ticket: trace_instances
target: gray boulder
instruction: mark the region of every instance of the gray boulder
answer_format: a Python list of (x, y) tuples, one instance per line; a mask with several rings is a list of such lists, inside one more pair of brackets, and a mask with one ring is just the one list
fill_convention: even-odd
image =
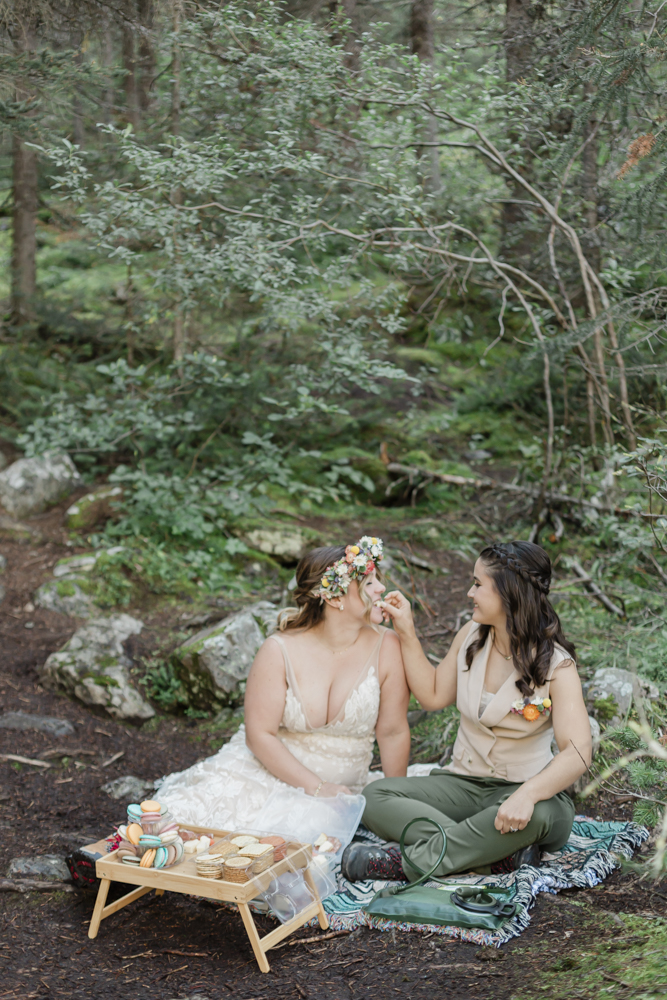
[(11, 861), (7, 873), (8, 877), (22, 877), (41, 878), (66, 882), (71, 880), (70, 872), (63, 857), (49, 854), (30, 857), (19, 857)]
[(84, 618), (88, 618), (98, 611), (91, 596), (84, 589), (87, 585), (85, 578), (68, 577), (47, 581), (38, 588), (34, 596), (35, 605), (45, 609), (63, 614)]
[(637, 701), (643, 698), (651, 700), (657, 700), (660, 692), (656, 686), (627, 670), (607, 667), (598, 669), (591, 681), (583, 685), (584, 693), (589, 710), (593, 711), (595, 702), (610, 697), (614, 699), (618, 707), (618, 714), (611, 719), (611, 725), (618, 725), (627, 715), (630, 710), (633, 700)]
[(40, 677), (45, 687), (62, 691), (88, 705), (103, 708), (112, 718), (141, 722), (154, 716), (154, 711), (130, 682), (129, 671), (133, 663), (124, 650), (124, 644), (130, 636), (142, 632), (143, 623), (126, 614), (118, 614), (107, 617), (94, 618), (78, 629), (61, 650), (49, 656), (40, 671)]
[(58, 737), (62, 737), (75, 734), (75, 728), (68, 720), (52, 717), (43, 717), (18, 711), (4, 713), (0, 718), (0, 729), (23, 731), (40, 731)]
[(96, 525), (111, 518), (116, 512), (113, 505), (122, 495), (123, 491), (121, 486), (105, 486), (84, 496), (79, 499), (66, 510), (65, 519), (66, 526), (71, 530), (83, 531), (92, 529)]
[(126, 800), (129, 802), (138, 802), (147, 797), (154, 787), (154, 782), (143, 780), (131, 775), (126, 775), (107, 782), (100, 787), (100, 790), (115, 800)]
[(238, 700), (242, 690), (240, 685), (246, 680), (256, 653), (276, 623), (277, 606), (269, 602), (258, 602), (197, 633), (180, 646), (174, 654), (174, 666), (193, 706), (216, 710)]
[(248, 532), (243, 539), (251, 548), (274, 557), (281, 562), (291, 564), (299, 561), (309, 543), (304, 534), (299, 528), (286, 528), (278, 527), (263, 529), (259, 528)]
[(46, 582), (35, 592), (34, 603), (43, 608), (60, 613), (84, 618), (88, 618), (100, 612), (89, 592), (90, 588), (86, 575), (90, 573), (102, 554), (113, 555), (123, 550), (123, 546), (116, 546), (109, 549), (69, 557), (59, 560), (53, 571), (54, 579)]
[(58, 454), (48, 453), (40, 457), (19, 459), (0, 473), (0, 501), (8, 513), (14, 517), (20, 518), (41, 512), (67, 496), (76, 488), (81, 485), (81, 478), (73, 462), (67, 454)]

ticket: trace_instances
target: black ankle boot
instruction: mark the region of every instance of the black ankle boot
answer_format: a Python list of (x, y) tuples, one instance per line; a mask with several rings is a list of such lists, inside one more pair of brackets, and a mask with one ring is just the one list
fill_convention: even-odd
[(512, 872), (517, 870), (524, 865), (529, 865), (535, 867), (539, 866), (541, 854), (538, 844), (532, 844), (517, 851), (513, 854), (491, 865), (491, 874), (502, 874)]
[(349, 881), (353, 882), (367, 880), (408, 881), (401, 864), (400, 850), (396, 847), (391, 846), (384, 848), (355, 842), (349, 845), (342, 854), (341, 869), (343, 876)]

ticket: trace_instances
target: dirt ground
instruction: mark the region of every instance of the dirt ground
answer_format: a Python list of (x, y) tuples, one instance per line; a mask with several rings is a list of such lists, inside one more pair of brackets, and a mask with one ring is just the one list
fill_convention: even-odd
[[(307, 929), (270, 954), (271, 974), (259, 973), (238, 915), (210, 902), (177, 895), (145, 896), (103, 923), (95, 942), (86, 937), (95, 895), (74, 890), (0, 894), (0, 1000), (51, 997), (116, 999), (147, 992), (153, 1000), (172, 998), (287, 998), (319, 1000), (395, 996), (465, 1000), (525, 996), (526, 983), (539, 983), (540, 969), (558, 967), (573, 952), (619, 933), (613, 915), (619, 911), (655, 917), (665, 913), (665, 896), (643, 890), (635, 875), (617, 873), (601, 886), (583, 893), (575, 890), (538, 898), (529, 931), (499, 951), (416, 934), (392, 935), (362, 929), (319, 941), (301, 942), (323, 932)], [(61, 508), (31, 522), (41, 531), (41, 542), (0, 541), (9, 565), (1, 580), (8, 591), (0, 608), (0, 695), (2, 711), (21, 711), (69, 719), (76, 733), (60, 739), (43, 733), (0, 730), (0, 753), (42, 759), (50, 750), (66, 750), (65, 762), (54, 756), (48, 770), (0, 759), (0, 878), (13, 857), (59, 853), (107, 835), (123, 818), (123, 804), (112, 801), (99, 787), (108, 779), (129, 774), (148, 780), (187, 767), (219, 745), (220, 737), (193, 720), (165, 717), (142, 730), (115, 722), (39, 686), (37, 668), (75, 631), (78, 621), (30, 607), (31, 596), (59, 558), (74, 553), (62, 529)], [(456, 618), (465, 607), (470, 569), (462, 560), (442, 558), (450, 574), (412, 581), (428, 606), (420, 621), (423, 636), (440, 655), (446, 648)], [(146, 624), (138, 654), (162, 640), (174, 616), (141, 614)], [(594, 809), (608, 818), (628, 818), (628, 807), (598, 800)], [(264, 930), (275, 924), (259, 919)]]

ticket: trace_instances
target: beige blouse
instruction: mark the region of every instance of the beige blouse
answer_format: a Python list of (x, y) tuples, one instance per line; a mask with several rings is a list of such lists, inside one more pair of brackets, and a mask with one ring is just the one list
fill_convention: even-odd
[[(513, 782), (524, 782), (540, 772), (553, 758), (551, 747), (553, 732), (551, 713), (544, 713), (535, 721), (529, 721), (522, 715), (511, 712), (512, 704), (523, 697), (516, 684), (519, 675), (515, 670), (496, 693), (491, 696), (485, 708), (481, 705), (488, 659), (492, 646), (491, 633), (485, 645), (477, 654), (468, 671), (465, 657), (466, 651), (481, 626), (474, 622), (457, 656), (457, 707), (462, 715), (451, 762), (445, 769), (468, 776), (499, 778)], [(572, 657), (563, 649), (556, 645), (545, 684), (535, 689), (534, 696), (541, 698), (549, 698), (550, 682), (556, 669)]]

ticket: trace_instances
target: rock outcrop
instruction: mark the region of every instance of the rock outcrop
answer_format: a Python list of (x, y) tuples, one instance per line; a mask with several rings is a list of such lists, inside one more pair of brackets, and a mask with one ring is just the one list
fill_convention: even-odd
[(309, 546), (308, 541), (300, 529), (278, 527), (276, 528), (258, 528), (247, 532), (243, 539), (247, 545), (258, 551), (271, 556), (284, 563), (293, 564), (299, 560)]
[(114, 513), (113, 502), (122, 496), (122, 486), (105, 486), (81, 497), (67, 509), (65, 516), (65, 522), (68, 529), (75, 531), (87, 531), (112, 517)]
[(144, 626), (142, 622), (126, 614), (118, 614), (107, 617), (94, 618), (78, 629), (61, 650), (49, 656), (40, 671), (40, 677), (45, 687), (61, 691), (88, 705), (102, 709), (113, 718), (141, 722), (154, 716), (154, 710), (131, 684), (129, 673), (132, 663), (124, 648), (124, 643), (133, 635), (139, 634)]
[(655, 701), (659, 696), (659, 691), (657, 687), (644, 679), (629, 671), (619, 668), (606, 667), (598, 669), (591, 681), (583, 685), (584, 694), (590, 711), (595, 711), (595, 703), (609, 699), (613, 699), (618, 708), (618, 712), (609, 720), (612, 725), (619, 725), (630, 710), (633, 700), (637, 701), (642, 698)]
[(174, 665), (192, 706), (212, 710), (218, 710), (239, 700), (254, 657), (271, 629), (275, 626), (277, 609), (271, 602), (258, 602), (197, 633), (180, 646), (174, 654)]
[(43, 732), (58, 737), (62, 737), (75, 734), (75, 728), (69, 720), (52, 717), (44, 717), (19, 711), (15, 712), (7, 712), (0, 716), (0, 728), (21, 731), (32, 731)]
[(41, 512), (67, 496), (76, 488), (81, 485), (81, 478), (73, 462), (67, 454), (58, 454), (48, 453), (43, 456), (19, 459), (0, 473), (0, 502), (8, 513), (17, 519)]

